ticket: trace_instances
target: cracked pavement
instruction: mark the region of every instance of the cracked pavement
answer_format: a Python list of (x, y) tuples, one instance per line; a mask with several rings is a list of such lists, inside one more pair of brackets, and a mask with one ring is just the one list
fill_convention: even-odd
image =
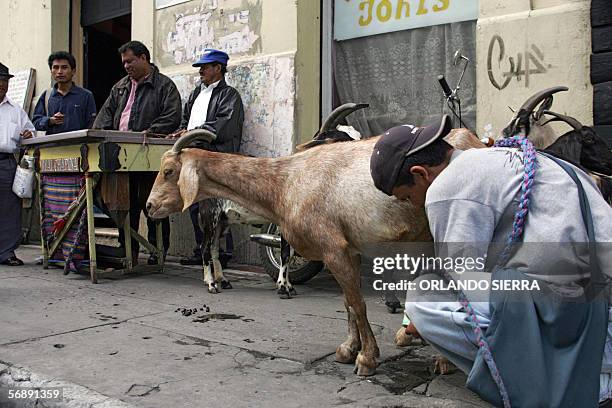
[[(230, 268), (227, 274), (235, 288), (215, 295), (209, 294), (201, 281), (199, 268), (169, 263), (164, 273), (125, 276), (111, 279), (100, 279), (97, 285), (91, 284), (87, 276), (74, 274), (64, 276), (61, 269), (44, 269), (34, 263), (39, 248), (29, 246), (20, 248), (18, 254), (27, 264), (23, 267), (0, 266), (0, 406), (75, 407), (201, 407), (232, 406), (267, 407), (281, 404), (287, 407), (337, 406), (408, 407), (489, 407), (463, 386), (466, 377), (460, 372), (445, 376), (434, 376), (433, 371), (434, 352), (429, 347), (417, 346), (398, 348), (393, 344), (393, 337), (402, 320), (401, 314), (388, 314), (379, 293), (365, 289), (368, 314), (381, 351), (380, 365), (375, 376), (363, 379), (353, 374), (353, 366), (334, 362), (335, 349), (346, 337), (346, 316), (340, 291), (332, 277), (325, 271), (306, 284), (297, 286), (298, 295), (292, 299), (280, 299), (270, 278), (255, 267), (249, 272)], [(5, 389), (19, 385), (39, 386), (52, 384), (64, 388), (64, 401), (60, 403), (6, 400)], [(187, 316), (178, 311), (182, 308), (198, 310)]]

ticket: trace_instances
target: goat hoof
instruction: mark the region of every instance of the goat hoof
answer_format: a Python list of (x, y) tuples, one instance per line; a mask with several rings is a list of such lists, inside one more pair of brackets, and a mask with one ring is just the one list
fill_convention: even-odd
[(335, 361), (340, 363), (349, 364), (355, 362), (357, 356), (357, 352), (350, 347), (343, 343), (337, 347), (335, 355)]
[(444, 357), (440, 356), (436, 358), (434, 365), (434, 373), (437, 374), (444, 375), (449, 374), (455, 371), (456, 367), (447, 359)]
[[(281, 299), (290, 299), (292, 298), (292, 294), (290, 290), (289, 292), (285, 286), (281, 286), (277, 291), (278, 296), (279, 295)], [(294, 291), (293, 291), (294, 293), (296, 292)]]
[(289, 293), (294, 296), (298, 295), (297, 294), (297, 291), (292, 287), (291, 286)]
[(208, 291), (209, 293), (214, 294), (220, 293), (220, 291), (216, 284), (213, 284), (208, 286)]
[(224, 289), (233, 289), (232, 285), (231, 285), (230, 281), (226, 280), (222, 280), (221, 283), (221, 288)]
[(355, 369), (355, 373), (359, 376), (371, 376), (376, 373), (377, 361), (373, 358), (366, 357), (360, 352), (356, 360)]
[(406, 328), (402, 326), (396, 333), (394, 340), (396, 346), (401, 347), (403, 347), (410, 346), (412, 342), (413, 338), (410, 334), (406, 333)]

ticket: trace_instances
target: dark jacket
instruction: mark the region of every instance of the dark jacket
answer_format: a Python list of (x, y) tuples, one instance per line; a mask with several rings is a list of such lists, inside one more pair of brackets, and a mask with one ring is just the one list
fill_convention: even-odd
[[(181, 99), (176, 86), (171, 79), (160, 73), (157, 67), (152, 64), (153, 70), (150, 76), (141, 83), (137, 88), (134, 102), (132, 106), (128, 127), (131, 131), (143, 131), (148, 130), (153, 133), (167, 134), (171, 133), (179, 126), (181, 118)], [(132, 84), (130, 78), (126, 76), (116, 83), (111, 90), (110, 94), (101, 109), (93, 125), (95, 129), (119, 130), (121, 114), (124, 109), (130, 94)]]
[[(225, 80), (221, 79), (218, 85), (213, 89), (207, 112), (206, 122), (197, 128), (209, 130), (217, 135), (217, 139), (212, 144), (210, 143), (199, 141), (194, 144), (197, 147), (213, 151), (232, 153), (238, 152), (240, 147), (244, 117), (244, 111), (242, 101), (240, 95), (237, 90), (226, 84)], [(185, 106), (183, 112), (183, 116), (180, 129), (186, 129), (188, 125), (193, 105), (201, 91), (201, 87), (199, 84), (191, 93)]]

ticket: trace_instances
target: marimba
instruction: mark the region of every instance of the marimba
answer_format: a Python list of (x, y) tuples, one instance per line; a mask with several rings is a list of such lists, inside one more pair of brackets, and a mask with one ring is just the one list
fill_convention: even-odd
[[(113, 273), (128, 273), (137, 268), (147, 268), (146, 265), (133, 266), (131, 237), (151, 251), (156, 253), (159, 261), (155, 268), (163, 270), (164, 254), (160, 222), (156, 222), (157, 248), (152, 245), (136, 231), (130, 227), (130, 197), (129, 174), (135, 172), (145, 172), (149, 175), (159, 172), (161, 157), (175, 141), (145, 133), (99, 130), (81, 130), (77, 131), (31, 138), (22, 142), (28, 154), (35, 156), (37, 165), (36, 169), (41, 223), (41, 242), (44, 269), (48, 268), (50, 258), (60, 247), (69, 230), (80, 220), (81, 224), (85, 223), (83, 212), (85, 209), (89, 252), (89, 269), (92, 283), (97, 283), (97, 276), (109, 272), (98, 268), (96, 249), (96, 240), (94, 222), (94, 199), (103, 202), (118, 227), (123, 229), (125, 240), (125, 256), (114, 258), (123, 265), (123, 269), (114, 269)], [(81, 175), (84, 179), (84, 186), (68, 209), (51, 240), (47, 240), (43, 228), (45, 201), (43, 190), (43, 179), (47, 176), (60, 176)]]

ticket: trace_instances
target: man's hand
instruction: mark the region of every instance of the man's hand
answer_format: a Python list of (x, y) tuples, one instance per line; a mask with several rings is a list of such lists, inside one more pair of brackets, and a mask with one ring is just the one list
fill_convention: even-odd
[(63, 113), (59, 112), (57, 112), (57, 113), (50, 117), (49, 122), (50, 125), (62, 125), (64, 122), (64, 117)]
[(165, 137), (168, 139), (176, 139), (183, 135), (183, 134), (187, 132), (187, 130), (185, 129), (183, 129), (171, 134)]
[(28, 139), (33, 137), (33, 133), (29, 130), (25, 130), (23, 131), (22, 131), (20, 135), (21, 135), (23, 139)]

